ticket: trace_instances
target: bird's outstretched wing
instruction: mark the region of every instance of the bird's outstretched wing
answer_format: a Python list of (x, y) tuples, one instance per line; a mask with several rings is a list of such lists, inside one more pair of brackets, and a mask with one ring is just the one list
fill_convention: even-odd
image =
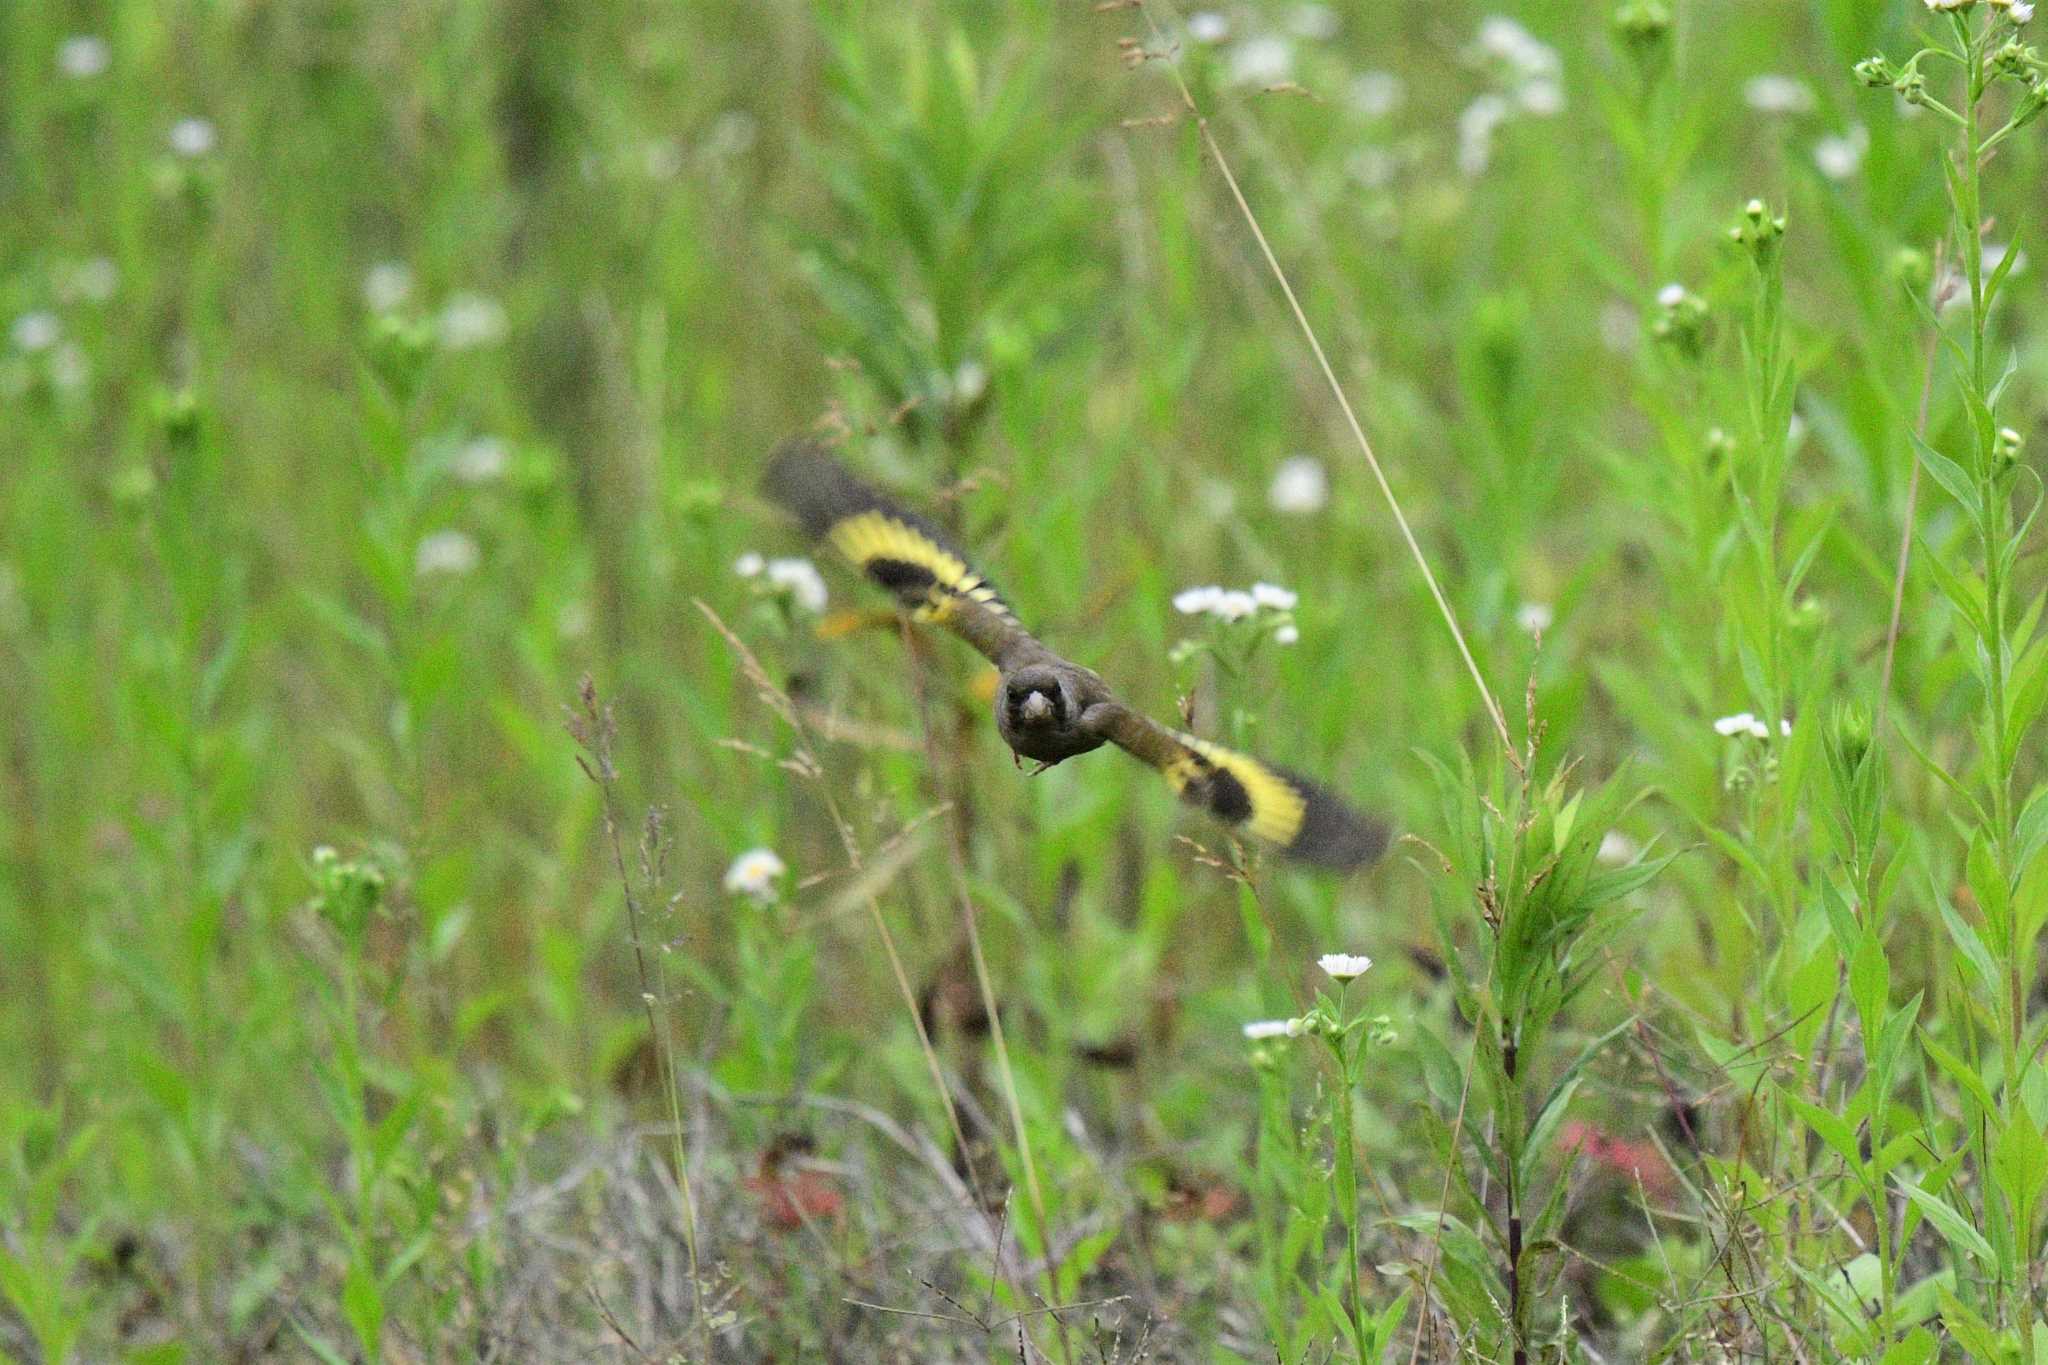
[(901, 507), (881, 491), (855, 477), (815, 441), (800, 437), (785, 441), (771, 457), (763, 482), (764, 492), (795, 515), (807, 535), (832, 546), (869, 579), (889, 592), (919, 620), (942, 626), (961, 636), (999, 667), (1028, 650), (1043, 649), (1018, 623), (1000, 595), (930, 521)]
[(1388, 847), (1388, 831), (1315, 782), (1289, 770), (1162, 725), (1118, 702), (1091, 709), (1089, 724), (1111, 742), (1161, 772), (1182, 800), (1203, 810), (1226, 825), (1272, 845), (1289, 858), (1331, 869), (1350, 869), (1375, 860)]

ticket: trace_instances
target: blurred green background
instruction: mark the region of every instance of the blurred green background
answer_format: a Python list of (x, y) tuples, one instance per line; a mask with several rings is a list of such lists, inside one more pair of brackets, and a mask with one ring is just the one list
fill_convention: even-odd
[[(1315, 774), (1404, 829), (1435, 838), (1425, 754), (1489, 745), (1486, 716), (1273, 282), (1158, 62), (1126, 63), (1120, 37), (1161, 48), (1138, 11), (1069, 3), (44, 2), (0, 10), (0, 605), (0, 1201), (0, 1347), (15, 1359), (584, 1358), (693, 1339), (665, 1108), (600, 804), (565, 724), (586, 673), (611, 712), (627, 862), (652, 806), (670, 839), (644, 908), (668, 1000), (709, 1306), (730, 1359), (975, 1355), (986, 1336), (848, 1307), (849, 1297), (942, 1312), (915, 1276), (973, 1285), (983, 1256), (949, 1212), (944, 1118), (821, 790), (869, 857), (916, 824), (880, 895), (914, 989), (958, 975), (962, 943), (950, 844), (977, 909), (1069, 1297), (1133, 1296), (1102, 1319), (1173, 1358), (1265, 1359), (1234, 1216), (1184, 1216), (1189, 1190), (1238, 1188), (1257, 1108), (1238, 1025), (1288, 1010), (1317, 951), (1367, 950), (1396, 1019), (1444, 1013), (1426, 952), (1426, 849), (1342, 883), (1267, 864), (1257, 906), (1174, 837), (1223, 845), (1142, 768), (1102, 754), (1027, 780), (987, 726), (966, 652), (935, 638), (914, 663), (894, 625), (819, 637), (819, 615), (734, 562), (807, 553), (753, 486), (775, 440), (816, 426), (858, 467), (951, 524), (1027, 621), (1163, 717), (1190, 696), (1198, 727)], [(1813, 687), (1875, 667), (1919, 375), (1918, 319), (1889, 274), (1897, 247), (1929, 247), (1945, 219), (1936, 130), (1850, 80), (1852, 61), (1898, 39), (1917, 4), (1685, 3), (1658, 114), (1603, 5), (1415, 2), (1156, 9), (1517, 728), (1527, 682), (1553, 750), (1657, 789), (1631, 836), (1693, 844), (1733, 803), (1711, 719), (1752, 705), (1711, 588), (1722, 534), (1684, 511), (1700, 484), (1669, 452), (1742, 418), (1729, 310), (1745, 288), (1724, 230), (1752, 194), (1790, 212), (1788, 295), (1802, 385), (1787, 534), (1818, 549), (1808, 589)], [(1619, 971), (1673, 1009), (1722, 1023), (1754, 972), (1727, 863), (1695, 856), (1661, 879)], [(1434, 1199), (1437, 1178), (1402, 1130), (1414, 1086), (1392, 1062), (1366, 1135), (1382, 1200)], [(759, 1160), (791, 1131), (811, 1141), (837, 1207), (829, 1229), (775, 1229)], [(1266, 580), (1299, 592), (1297, 644), (1175, 613), (1179, 589)], [(822, 727), (813, 775), (693, 599), (706, 602)], [(1934, 633), (1906, 634), (1898, 694), (1938, 718), (1955, 683)], [(762, 846), (789, 869), (765, 904), (725, 889), (727, 867)], [(1657, 1103), (1638, 1075), (1592, 1101), (1624, 1129)], [(831, 612), (885, 605), (839, 565), (820, 560)], [(985, 1042), (940, 1031), (941, 1053), (975, 1094)], [(1706, 306), (1674, 339), (1658, 292), (1675, 280)], [(2031, 186), (2037, 152), (2015, 139), (1999, 178)]]

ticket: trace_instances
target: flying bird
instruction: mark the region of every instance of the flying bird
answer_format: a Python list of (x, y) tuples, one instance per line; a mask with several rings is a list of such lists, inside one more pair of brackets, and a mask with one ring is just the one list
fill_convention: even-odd
[(993, 700), (997, 730), (1015, 754), (1050, 766), (1111, 743), (1161, 772), (1182, 800), (1304, 863), (1344, 871), (1375, 860), (1387, 847), (1388, 831), (1318, 784), (1294, 772), (1161, 724), (1120, 701), (1097, 673), (1055, 653), (1021, 626), (1009, 604), (937, 527), (852, 474), (817, 442), (800, 436), (784, 442), (771, 457), (764, 479), (764, 492), (794, 515), (809, 538), (829, 544), (866, 577), (891, 593), (915, 620), (942, 627), (963, 638), (995, 666), (1000, 676)]

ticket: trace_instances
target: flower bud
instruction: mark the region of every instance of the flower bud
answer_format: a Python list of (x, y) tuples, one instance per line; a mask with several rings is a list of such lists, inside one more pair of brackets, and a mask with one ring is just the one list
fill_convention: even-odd
[(1880, 53), (1859, 61), (1854, 68), (1854, 73), (1859, 82), (1868, 87), (1877, 88), (1891, 86), (1898, 77), (1898, 72), (1889, 59)]

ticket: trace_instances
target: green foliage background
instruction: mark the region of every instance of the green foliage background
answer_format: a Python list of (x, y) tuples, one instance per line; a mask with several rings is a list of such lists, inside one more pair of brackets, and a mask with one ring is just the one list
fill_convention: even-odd
[[(1158, 62), (1127, 64), (1118, 38), (1161, 47), (1136, 9), (948, 3), (66, 3), (0, 9), (0, 316), (54, 316), (51, 345), (17, 325), (0, 367), (0, 1354), (13, 1359), (795, 1358), (1039, 1354), (1248, 1360), (1330, 1348), (1314, 1278), (1344, 1247), (1328, 1226), (1328, 1070), (1246, 1050), (1241, 1024), (1300, 1012), (1326, 950), (1382, 959), (1350, 997), (1393, 1023), (1357, 1082), (1368, 1300), (1414, 1291), (1396, 1358), (1447, 1352), (1487, 1294), (1435, 1271), (1471, 1031), (1441, 964), (1484, 935), (1462, 872), (1483, 814), (1444, 815), (1438, 773), (1484, 789), (1500, 762), (1486, 713), (1249, 235)], [(1293, 278), (1519, 738), (1522, 701), (1585, 783), (1625, 770), (1620, 838), (1673, 853), (1545, 1039), (1579, 1121), (1665, 1149), (1682, 1187), (1654, 1197), (1553, 1140), (1527, 1160), (1569, 1196), (1539, 1318), (1558, 1356), (1595, 1342), (1608, 1359), (1780, 1348), (1874, 1243), (1850, 1193), (1784, 1228), (1756, 1211), (1792, 1188), (1863, 1190), (1827, 1137), (1758, 1139), (1773, 1086), (1830, 1110), (1845, 1079), (1811, 1060), (1858, 1027), (1819, 869), (1854, 845), (1821, 746), (1836, 701), (1875, 702), (1928, 328), (1909, 296), (1948, 225), (1943, 124), (1850, 77), (1871, 51), (1911, 52), (1920, 4), (1682, 2), (1667, 65), (1644, 71), (1599, 4), (1501, 0), (1560, 60), (1561, 111), (1510, 113), (1483, 168), (1460, 166), (1460, 117), (1513, 85), (1474, 47), (1488, 8), (1430, 3), (1224, 5), (1227, 39), (1184, 44), (1183, 68)], [(949, 520), (1026, 620), (1147, 705), (1307, 770), (1425, 841), (1342, 883), (1264, 863), (1253, 894), (1174, 838), (1224, 847), (1138, 766), (1100, 754), (1027, 779), (991, 732), (964, 652), (874, 628), (835, 637), (731, 568), (742, 553), (803, 553), (753, 483), (776, 439), (822, 422), (860, 468)], [(1972, 916), (1960, 797), (1883, 735), (1889, 779), (1863, 916), (1890, 965), (1871, 1010), (1911, 1001), (1975, 1080), (1977, 984), (1943, 916)], [(1010, 1210), (1018, 1269), (994, 1271), (949, 1167), (947, 1122), (861, 891), (874, 888), (914, 987), (962, 972), (961, 889), (976, 908), (1008, 1048), (939, 1030), (993, 1184), (1024, 1178), (1009, 1084), (1047, 1207)], [(1972, 649), (1934, 572), (1971, 561), (1968, 517), (1930, 483), (1889, 708), (1935, 768), (1965, 776), (1977, 761)], [(1782, 345), (1795, 426), (1766, 532), (1784, 572), (1752, 578), (1724, 472), (1770, 444), (1749, 260), (1726, 234), (1753, 195), (1785, 215)], [(613, 714), (627, 862), (649, 807), (668, 837), (645, 902), (684, 1126), (673, 1139), (600, 803), (564, 723), (586, 673)], [(1172, 611), (1177, 589), (1258, 579), (1298, 590), (1299, 644), (1253, 647)], [(2038, 269), (2019, 263), (1990, 321), (1995, 354), (2016, 359), (1998, 420), (2032, 438), (2044, 366)], [(787, 1132), (809, 1136), (844, 1208), (795, 1232), (769, 1226), (756, 1163)], [(1985, 175), (1991, 237), (2026, 241), (2043, 184), (2032, 130), (2003, 143)], [(1892, 1099), (1927, 1125), (1913, 1159), (1938, 1171), (1969, 1086), (1915, 1051)], [(1966, 1257), (1924, 1229), (1896, 1275), (1927, 1303), (1859, 1346), (1872, 1355), (1975, 1281)], [(799, 743), (692, 600), (702, 599), (832, 736)], [(991, 1331), (851, 1306), (953, 1313), (923, 1279), (1000, 1318), (1045, 1301), (1119, 1300)], [(1275, 468), (1304, 452), (1329, 468), (1329, 506), (1304, 517), (1268, 505)], [(721, 888), (730, 860), (763, 845), (791, 869), (770, 907)], [(1960, 460), (1972, 416), (1941, 378), (1928, 438)], [(1811, 104), (1773, 114), (1743, 97), (1758, 74), (1796, 77)], [(1868, 150), (1846, 179), (1820, 173), (1814, 144), (1863, 128)], [(1766, 743), (1717, 735), (1711, 721), (1745, 709), (1792, 729)], [(108, 70), (69, 76), (58, 55), (77, 33), (106, 40)], [(823, 560), (833, 610), (882, 603)], [(365, 277), (401, 262), (410, 293), (374, 307)], [(823, 793), (840, 809), (875, 877), (854, 877)], [(1237, 80), (1263, 38), (1286, 51), (1286, 71)], [(1721, 1271), (1745, 1247), (1814, 1272)], [(1705, 305), (1665, 338), (1670, 281)], [(172, 149), (182, 118), (211, 124), (202, 155)], [(2027, 541), (2016, 567), (2018, 615), (2040, 579)], [(2016, 1137), (2001, 1170), (2026, 1187), (2036, 1160)], [(2015, 799), (2039, 772), (2020, 726)]]

